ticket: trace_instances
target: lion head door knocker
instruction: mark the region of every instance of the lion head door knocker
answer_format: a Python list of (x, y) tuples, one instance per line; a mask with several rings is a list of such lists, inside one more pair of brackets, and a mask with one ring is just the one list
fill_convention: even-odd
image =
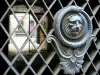
[(53, 40), (56, 46), (56, 48), (58, 55), (60, 59), (61, 68), (64, 70), (64, 74), (72, 74), (72, 75), (80, 71), (80, 69), (82, 66), (83, 61), (85, 53), (86, 53), (90, 45), (93, 38), (92, 33), (93, 30), (91, 21), (89, 16), (81, 7), (75, 6), (69, 6), (65, 7), (57, 12), (54, 18), (54, 24), (53, 22), (54, 30), (55, 35), (49, 35), (47, 38), (47, 42), (49, 43)]

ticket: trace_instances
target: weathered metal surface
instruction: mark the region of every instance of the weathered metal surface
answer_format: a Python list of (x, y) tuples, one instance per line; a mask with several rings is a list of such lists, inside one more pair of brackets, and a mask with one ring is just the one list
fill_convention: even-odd
[[(99, 60), (100, 54), (100, 12), (100, 0), (2, 0), (0, 6), (1, 4), (0, 21), (0, 32), (1, 36), (0, 43), (0, 75), (10, 75), (14, 74), (15, 72), (15, 75), (26, 75), (24, 74), (33, 75), (64, 75), (61, 69), (61, 65), (59, 65), (59, 60), (57, 56), (56, 57), (56, 53), (55, 49), (56, 49), (59, 56), (60, 57), (65, 57), (63, 61), (63, 58), (59, 59), (62, 61), (61, 64), (65, 64), (63, 68), (69, 67), (64, 71), (68, 73), (68, 71), (74, 72), (72, 67), (67, 65), (66, 66), (67, 62), (65, 61), (70, 61), (67, 63), (71, 65), (73, 64), (72, 61), (74, 62), (74, 60), (78, 59), (83, 61), (83, 58), (84, 58), (84, 61), (80, 70), (80, 72), (75, 74), (76, 75), (99, 75), (100, 73), (100, 58)], [(52, 22), (56, 20), (55, 19), (53, 15), (60, 9), (67, 6), (71, 6), (70, 5), (80, 6), (89, 14), (91, 21), (93, 24), (93, 34), (96, 38), (93, 39), (91, 38), (90, 42), (84, 44), (83, 49), (77, 48), (80, 49), (75, 52), (80, 51), (79, 52), (80, 54), (78, 55), (75, 53), (74, 46), (71, 50), (69, 47), (70, 47), (69, 45), (67, 50), (67, 48), (64, 48), (62, 46), (67, 47), (68, 44), (66, 45), (60, 41), (55, 42), (58, 44), (60, 43), (61, 45), (55, 45), (61, 48), (57, 49), (51, 42), (50, 48), (45, 52), (41, 53), (41, 50), (45, 44), (46, 40), (47, 40), (46, 38), (53, 34), (54, 30), (53, 28), (52, 30)], [(14, 6), (19, 6), (20, 9), (25, 8), (25, 10), (23, 9), (22, 11), (26, 13), (24, 14), (27, 14), (31, 12), (32, 15), (36, 21), (37, 25), (37, 29), (39, 25), (45, 36), (44, 40), (38, 48), (35, 47), (33, 42), (32, 41), (31, 37), (27, 34), (22, 26), (21, 27), (25, 34), (27, 38), (27, 39), (23, 44), (21, 48), (19, 49), (12, 37), (12, 35), (10, 35), (8, 29), (7, 31), (9, 24), (7, 21), (10, 12), (11, 13), (12, 13), (16, 19), (20, 26), (20, 23), (17, 17), (15, 12), (19, 12), (18, 11), (14, 11)], [(65, 22), (63, 22), (64, 26), (61, 28), (63, 31), (63, 36), (67, 38), (68, 39), (64, 39), (67, 40), (70, 38), (73, 39), (72, 41), (72, 42), (80, 42), (78, 41), (74, 41), (73, 40), (77, 39), (79, 39), (82, 34), (80, 34), (85, 32), (84, 31), (84, 25), (81, 18), (82, 15), (75, 15), (73, 14), (72, 18), (70, 17), (69, 21), (65, 21), (64, 21), (64, 17), (62, 20)], [(10, 59), (8, 55), (7, 54), (7, 48), (9, 40), (13, 41), (12, 42), (12, 43), (16, 49), (17, 53), (17, 55)], [(22, 52), (23, 48), (26, 47), (27, 42), (29, 39), (32, 44), (32, 46), (36, 49), (35, 51), (37, 52), (30, 52), (32, 56), (29, 55), (29, 52), (24, 54)], [(43, 21), (46, 16), (50, 16), (48, 18), (48, 27), (49, 29), (47, 34), (41, 23), (41, 21)], [(42, 13), (42, 11), (41, 10), (42, 15), (41, 15), (42, 17), (38, 19), (37, 17), (38, 17), (35, 12), (40, 11), (41, 9), (39, 10), (33, 9), (34, 6), (43, 7), (41, 8), (46, 10)], [(66, 22), (70, 23), (69, 24), (69, 27), (71, 26), (71, 28), (69, 28), (66, 27)], [(74, 23), (76, 17), (78, 18), (79, 22)], [(92, 39), (92, 43), (90, 46), (90, 48), (88, 44), (91, 42)], [(26, 57), (27, 56), (23, 56), (27, 54), (28, 58), (28, 61)], [(56, 35), (56, 37), (52, 36), (55, 37), (51, 39), (57, 38), (55, 39), (58, 40)], [(63, 30), (63, 27), (64, 28), (68, 28), (66, 29), (68, 30)], [(78, 27), (77, 25), (73, 26), (73, 24), (78, 24)], [(77, 37), (73, 37), (73, 35), (77, 35)], [(27, 66), (22, 68), (22, 65), (23, 65)], [(71, 33), (67, 32), (69, 29)], [(75, 68), (78, 64), (77, 65), (72, 66)], [(22, 62), (19, 61), (19, 57), (21, 60)], [(84, 56), (85, 57), (79, 58), (82, 56), (83, 56), (84, 55)], [(14, 33), (16, 29), (15, 29), (12, 34)], [(66, 32), (68, 34), (65, 36)], [(76, 56), (77, 56), (77, 58), (73, 57)], [(24, 6), (20, 7), (24, 4)], [(6, 65), (5, 63), (7, 63), (7, 67)], [(33, 34), (35, 30), (36, 31), (35, 29), (33, 32)], [(59, 13), (58, 17), (60, 15)], [(67, 17), (66, 15), (65, 20), (66, 20), (66, 16)], [(75, 33), (72, 32), (75, 31)], [(48, 50), (50, 51), (48, 52), (47, 52)], [(81, 33), (80, 32), (78, 31), (81, 31)], [(80, 64), (78, 65), (81, 65), (81, 63)], [(70, 42), (71, 40), (69, 40)], [(81, 45), (80, 47), (82, 47)], [(79, 63), (79, 61), (77, 62)], [(17, 63), (18, 61), (18, 65)], [(35, 10), (37, 11), (34, 11)], [(88, 46), (85, 46), (86, 45)], [(64, 49), (61, 49), (62, 48)], [(66, 54), (67, 53), (69, 54)], [(39, 65), (40, 64), (42, 65)], [(10, 73), (11, 71), (11, 74)], [(29, 73), (30, 72), (32, 73)]]
[(52, 36), (48, 36), (47, 41), (48, 42), (50, 43), (52, 40), (55, 42), (56, 47), (60, 60), (61, 67), (64, 71), (64, 74), (72, 74), (72, 75), (78, 72), (79, 72), (79, 71), (82, 66), (83, 61), (84, 63), (84, 56), (88, 49), (90, 45), (93, 38), (92, 33), (93, 29), (92, 24), (90, 20), (90, 18), (86, 12), (80, 7), (76, 6), (68, 6), (66, 7), (65, 7), (57, 12), (55, 16), (54, 23), (53, 22), (54, 28), (55, 36), (51, 35)]

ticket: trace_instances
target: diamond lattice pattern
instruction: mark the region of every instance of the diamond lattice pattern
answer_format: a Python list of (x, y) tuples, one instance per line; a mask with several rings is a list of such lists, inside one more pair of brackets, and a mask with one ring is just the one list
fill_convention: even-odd
[[(46, 37), (47, 37), (51, 34), (53, 34), (53, 29), (52, 31), (53, 26), (52, 25), (54, 18), (54, 14), (60, 9), (66, 6), (71, 5), (77, 5), (83, 8), (89, 15), (93, 24), (93, 35), (96, 36), (93, 40), (86, 54), (85, 54), (83, 66), (80, 71), (80, 72), (75, 75), (99, 75), (100, 73), (100, 0), (3, 0), (3, 2), (0, 2), (1, 7), (0, 16), (0, 75), (48, 75), (64, 75), (62, 70), (60, 68), (58, 56), (57, 56), (55, 48), (52, 43), (50, 44), (49, 45), (46, 41)], [(35, 27), (28, 33), (22, 25), (23, 23), (19, 20), (17, 15), (15, 14), (18, 13), (23, 13), (24, 11), (24, 15), (21, 20), (23, 20), (27, 17), (24, 17), (30, 14), (33, 19), (34, 19)], [(19, 41), (13, 38), (13, 37), (15, 34), (16, 31), (16, 35), (20, 35), (18, 32), (18, 28), (20, 27), (22, 33), (21, 34), (26, 37), (23, 41), (19, 48), (19, 46), (17, 42)], [(9, 27), (9, 16), (12, 15), (13, 15), (14, 19), (15, 19), (17, 24), (18, 24), (15, 28), (11, 29)], [(39, 44), (34, 43), (33, 38), (33, 33), (37, 33), (38, 36), (34, 38), (39, 38), (38, 42)], [(28, 47), (30, 47), (30, 50), (24, 52), (24, 50)], [(12, 50), (14, 51), (10, 52), (9, 53), (9, 49), (14, 49)], [(11, 47), (9, 48), (9, 42), (11, 42)], [(29, 19), (30, 23), (32, 23), (34, 22)], [(19, 42), (21, 42), (23, 38), (22, 39), (21, 37)], [(11, 34), (10, 31), (10, 30), (12, 30)], [(15, 54), (14, 52), (15, 50)]]

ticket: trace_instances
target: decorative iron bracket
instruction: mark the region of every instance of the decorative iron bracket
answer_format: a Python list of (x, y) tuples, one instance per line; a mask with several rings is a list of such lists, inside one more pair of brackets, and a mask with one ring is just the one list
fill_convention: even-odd
[(92, 33), (93, 29), (91, 21), (89, 16), (81, 7), (77, 6), (68, 6), (63, 8), (57, 12), (54, 18), (54, 24), (53, 22), (54, 30), (55, 35), (51, 35), (47, 37), (47, 41), (49, 44), (53, 40), (56, 46), (56, 48), (58, 55), (60, 59), (61, 68), (64, 70), (64, 74), (71, 74), (73, 75), (81, 70), (79, 69), (82, 68), (82, 65), (84, 61), (83, 61), (85, 53), (86, 53), (90, 45), (93, 38)]

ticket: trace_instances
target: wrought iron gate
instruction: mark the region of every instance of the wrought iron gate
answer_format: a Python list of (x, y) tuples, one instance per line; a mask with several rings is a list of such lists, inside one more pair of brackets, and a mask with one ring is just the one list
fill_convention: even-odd
[[(46, 36), (47, 38), (50, 34), (54, 34), (53, 33), (52, 27), (53, 28), (52, 24), (54, 20), (54, 14), (60, 9), (66, 6), (71, 5), (77, 5), (83, 8), (89, 15), (93, 24), (93, 34), (95, 37), (92, 42), (92, 43), (84, 57), (84, 62), (82, 67), (79, 73), (75, 74), (78, 75), (100, 75), (100, 0), (1, 0), (4, 2), (0, 2), (0, 75), (64, 75), (63, 72), (64, 71), (60, 69), (59, 60), (54, 46), (51, 42), (49, 45), (46, 41)], [(31, 15), (33, 18), (36, 26), (32, 29), (32, 33), (30, 33), (30, 27), (28, 27), (29, 29), (29, 33), (27, 33), (27, 32), (22, 25), (22, 24), (18, 18), (17, 14), (15, 13), (24, 13), (24, 15), (23, 20), (27, 14), (31, 14)], [(19, 35), (20, 35), (18, 32), (18, 26), (20, 26), (22, 32), (21, 35), (23, 35), (23, 33), (26, 38), (22, 44), (21, 47), (19, 47), (16, 41), (19, 41), (15, 39), (14, 40), (13, 35)], [(11, 28), (10, 30), (10, 16), (13, 15), (13, 20), (16, 19), (16, 21), (19, 25), (16, 26), (13, 30)], [(32, 38), (33, 36), (33, 32), (34, 34), (37, 30), (36, 41), (37, 43), (34, 43)], [(25, 51), (24, 53), (24, 49), (27, 45), (28, 43), (28, 51)], [(32, 22), (29, 17), (29, 25)], [(10, 42), (11, 42), (11, 46), (9, 47)], [(34, 45), (38, 43), (38, 45), (39, 46)], [(12, 32), (10, 34), (11, 29), (12, 30)], [(46, 19), (46, 22), (43, 20)], [(12, 48), (13, 46), (14, 48), (14, 49)], [(22, 9), (20, 8), (23, 7)], [(19, 38), (22, 39), (24, 38)]]

